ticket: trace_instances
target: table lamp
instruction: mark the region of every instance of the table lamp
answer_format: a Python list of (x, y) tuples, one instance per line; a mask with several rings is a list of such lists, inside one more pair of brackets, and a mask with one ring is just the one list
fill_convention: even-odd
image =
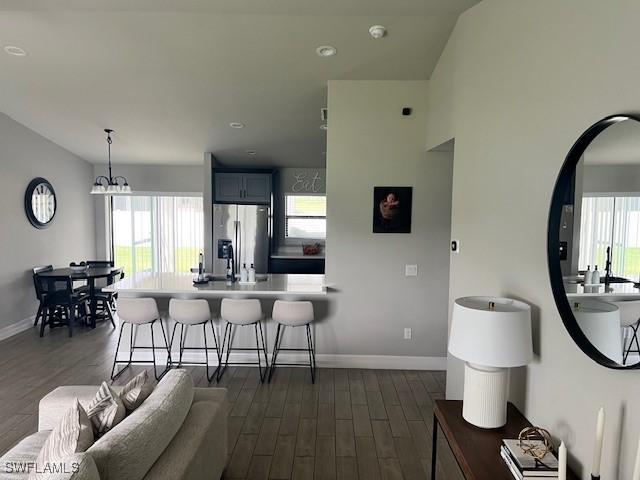
[(490, 297), (466, 297), (455, 300), (448, 349), (453, 356), (465, 361), (464, 395), (463, 402), (463, 417), (467, 422), (482, 428), (500, 428), (506, 424), (509, 368), (528, 364), (533, 357), (530, 306), (522, 302), (506, 298)]

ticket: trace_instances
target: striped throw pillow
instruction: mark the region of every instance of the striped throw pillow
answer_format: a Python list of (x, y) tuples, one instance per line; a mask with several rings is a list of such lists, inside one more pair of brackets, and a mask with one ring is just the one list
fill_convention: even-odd
[(87, 414), (93, 426), (93, 430), (97, 437), (104, 434), (114, 427), (125, 418), (126, 413), (124, 404), (120, 398), (109, 386), (106, 382), (103, 382), (100, 387), (96, 395), (87, 408)]
[(153, 392), (154, 386), (150, 379), (146, 369), (125, 384), (120, 394), (120, 398), (129, 414), (133, 411)]
[(94, 442), (94, 435), (91, 423), (86, 412), (76, 398), (71, 408), (65, 412), (59, 423), (53, 430), (45, 442), (36, 459), (36, 468), (32, 470), (29, 479), (37, 479), (44, 478), (53, 471), (58, 471), (66, 458), (76, 453), (85, 452)]

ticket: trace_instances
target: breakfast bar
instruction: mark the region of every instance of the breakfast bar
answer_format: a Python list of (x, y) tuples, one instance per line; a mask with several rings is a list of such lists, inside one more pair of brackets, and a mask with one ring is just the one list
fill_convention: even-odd
[(194, 274), (174, 273), (140, 273), (124, 279), (104, 289), (108, 292), (117, 293), (121, 296), (130, 297), (150, 296), (155, 297), (200, 298), (222, 298), (226, 297), (243, 298), (309, 299), (326, 296), (325, 276), (320, 274), (280, 274), (258, 275), (257, 282), (251, 284), (247, 283), (235, 282), (230, 285), (223, 279), (215, 278), (207, 283), (197, 285), (193, 282)]

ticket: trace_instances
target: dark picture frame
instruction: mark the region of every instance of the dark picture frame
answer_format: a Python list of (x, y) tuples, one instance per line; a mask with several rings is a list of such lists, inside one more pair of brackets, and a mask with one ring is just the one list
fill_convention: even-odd
[(412, 203), (412, 187), (375, 186), (373, 194), (373, 233), (411, 233)]

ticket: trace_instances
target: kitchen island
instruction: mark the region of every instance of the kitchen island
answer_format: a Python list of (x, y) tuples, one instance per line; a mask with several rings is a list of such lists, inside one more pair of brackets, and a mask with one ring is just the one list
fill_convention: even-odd
[(217, 279), (196, 286), (193, 282), (195, 275), (190, 273), (139, 273), (103, 288), (103, 291), (113, 293), (127, 297), (139, 297), (143, 296), (187, 298), (221, 298), (225, 297), (242, 298), (308, 299), (326, 296), (325, 275), (287, 274), (273, 274), (258, 276), (258, 281), (254, 284), (243, 284), (237, 281), (231, 285), (227, 285), (226, 281)]

